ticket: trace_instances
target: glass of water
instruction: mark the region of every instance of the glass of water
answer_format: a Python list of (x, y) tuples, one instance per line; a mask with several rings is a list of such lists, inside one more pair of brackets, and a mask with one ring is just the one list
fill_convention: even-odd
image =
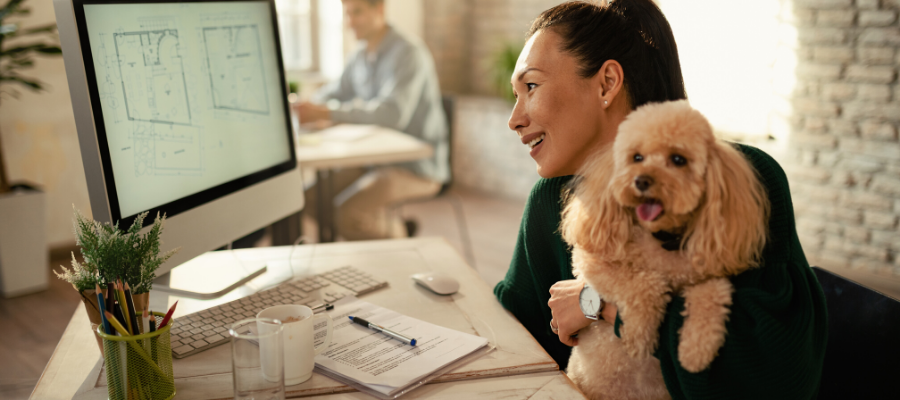
[(232, 342), (232, 355), (234, 390), (234, 398), (238, 400), (285, 400), (283, 345), (282, 338), (283, 326), (279, 320), (263, 318), (251, 318), (234, 323), (229, 331)]

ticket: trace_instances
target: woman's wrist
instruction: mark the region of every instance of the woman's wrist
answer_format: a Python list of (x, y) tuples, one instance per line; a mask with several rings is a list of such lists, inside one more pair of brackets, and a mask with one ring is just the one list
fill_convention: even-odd
[(617, 312), (617, 308), (615, 304), (610, 302), (604, 302), (604, 305), (601, 311), (601, 318), (606, 321), (610, 323), (615, 323)]

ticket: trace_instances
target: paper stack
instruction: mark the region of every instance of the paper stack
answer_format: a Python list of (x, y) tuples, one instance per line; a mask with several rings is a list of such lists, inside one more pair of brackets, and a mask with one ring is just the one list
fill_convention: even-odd
[[(331, 346), (315, 358), (317, 371), (381, 398), (396, 398), (435, 377), (481, 354), (487, 349), (487, 339), (431, 324), (351, 297), (340, 303), (329, 313), (335, 322)], [(416, 346), (410, 346), (383, 334), (351, 322), (349, 316), (359, 317), (404, 335), (417, 340)], [(316, 330), (316, 338), (325, 337), (324, 325)]]

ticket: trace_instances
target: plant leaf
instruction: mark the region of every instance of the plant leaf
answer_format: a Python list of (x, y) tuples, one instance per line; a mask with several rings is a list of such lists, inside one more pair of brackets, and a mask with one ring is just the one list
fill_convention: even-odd
[(24, 0), (10, 0), (7, 4), (0, 8), (0, 20), (6, 17), (12, 13), (17, 11), (18, 8)]
[(5, 81), (17, 82), (35, 90), (42, 90), (43, 88), (40, 82), (36, 81), (32, 81), (25, 78), (13, 75), (8, 75), (6, 76), (0, 77), (0, 82)]

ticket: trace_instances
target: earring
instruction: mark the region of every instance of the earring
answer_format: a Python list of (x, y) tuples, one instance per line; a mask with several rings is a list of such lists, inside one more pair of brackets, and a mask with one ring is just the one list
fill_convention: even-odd
[(608, 101), (604, 100), (604, 105), (607, 105), (608, 103)]

